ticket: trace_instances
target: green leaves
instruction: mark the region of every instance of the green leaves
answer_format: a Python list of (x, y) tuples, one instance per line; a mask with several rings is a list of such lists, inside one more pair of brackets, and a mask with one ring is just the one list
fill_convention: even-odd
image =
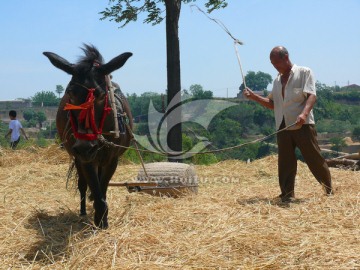
[(43, 125), (41, 124), (47, 120), (46, 114), (42, 111), (39, 111), (37, 112), (32, 109), (28, 109), (23, 112), (23, 116), (24, 118), (27, 122), (27, 126), (30, 127), (36, 127), (38, 123), (40, 127)]
[(35, 93), (35, 94), (31, 99), (34, 106), (56, 106), (59, 104), (59, 100), (56, 96), (54, 92), (48, 91), (42, 91)]
[[(246, 86), (255, 91), (261, 91), (266, 90), (267, 86), (271, 83), (272, 83), (272, 79), (271, 75), (263, 72), (259, 71), (256, 73), (253, 71), (249, 71), (245, 77)], [(243, 90), (245, 88), (243, 82), (240, 87), (240, 90)]]
[[(154, 25), (160, 24), (165, 18), (165, 2), (170, 0), (146, 0), (142, 1), (138, 0), (110, 0), (109, 3), (110, 7), (107, 8), (103, 11), (99, 12), (102, 16), (99, 20), (103, 20), (107, 19), (111, 21), (115, 21), (117, 23), (122, 23), (121, 27), (125, 26), (130, 22), (137, 21), (139, 14), (143, 13), (147, 13), (146, 17), (143, 22), (146, 23), (150, 23)], [(227, 7), (227, 2), (224, 0), (210, 0), (204, 5), (207, 9), (208, 13), (210, 13), (215, 10)], [(192, 2), (196, 2), (196, 0), (172, 0), (175, 1), (179, 1), (179, 6), (181, 3), (187, 4)]]
[(228, 5), (226, 1), (222, 0), (209, 0), (211, 1), (207, 1), (209, 2), (205, 4), (206, 9), (207, 7), (208, 13), (210, 13), (216, 9), (224, 8)]

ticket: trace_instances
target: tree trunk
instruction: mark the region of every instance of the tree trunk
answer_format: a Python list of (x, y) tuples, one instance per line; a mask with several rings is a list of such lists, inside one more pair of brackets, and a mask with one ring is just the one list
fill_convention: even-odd
[[(178, 27), (181, 5), (181, 0), (165, 0), (166, 12), (166, 34), (167, 56), (167, 102), (168, 106), (166, 114), (167, 114), (167, 125), (168, 129), (167, 142), (169, 152), (178, 152), (182, 151), (182, 137), (181, 114), (181, 106), (177, 107), (181, 102), (181, 97), (180, 93), (181, 89), (180, 62), (180, 53), (179, 44)], [(171, 162), (179, 162), (180, 160), (169, 154), (167, 159)], [(175, 108), (176, 106), (177, 110), (171, 110)]]
[(354, 160), (348, 159), (342, 158), (344, 159), (327, 159), (326, 162), (329, 167), (346, 168), (358, 171), (360, 166), (360, 161), (358, 160)]

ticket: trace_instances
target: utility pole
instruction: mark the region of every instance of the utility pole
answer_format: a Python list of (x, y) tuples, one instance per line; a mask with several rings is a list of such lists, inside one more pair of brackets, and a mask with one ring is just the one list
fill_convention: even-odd
[(51, 118), (49, 119), (50, 125), (49, 137), (51, 140), (52, 136), (52, 123)]

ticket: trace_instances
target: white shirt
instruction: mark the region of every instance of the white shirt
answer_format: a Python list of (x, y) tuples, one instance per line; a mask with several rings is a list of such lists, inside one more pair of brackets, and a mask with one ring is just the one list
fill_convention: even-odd
[(19, 139), (20, 135), (20, 130), (22, 127), (21, 123), (18, 120), (14, 119), (16, 120), (11, 120), (9, 124), (9, 129), (13, 130), (12, 131), (11, 136), (11, 142), (17, 141)]
[[(278, 130), (284, 117), (286, 127), (296, 122), (297, 118), (302, 112), (305, 106), (307, 99), (307, 94), (311, 94), (316, 95), (315, 78), (310, 68), (298, 66), (294, 64), (290, 72), (289, 78), (284, 91), (284, 98), (282, 95), (282, 86), (280, 73), (273, 83), (273, 88), (268, 97), (274, 102), (274, 108), (276, 128)], [(311, 110), (304, 124), (315, 124), (313, 110)], [(295, 130), (301, 128), (295, 125), (288, 130)]]

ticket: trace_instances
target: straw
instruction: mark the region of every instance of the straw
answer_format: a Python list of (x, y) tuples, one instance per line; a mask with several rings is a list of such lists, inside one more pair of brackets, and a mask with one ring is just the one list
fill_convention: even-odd
[[(277, 178), (277, 156), (270, 156), (247, 164), (238, 160), (225, 161), (209, 166), (195, 166), (199, 181), (199, 194), (180, 198), (157, 197), (140, 193), (128, 193), (125, 188), (109, 187), (107, 199), (109, 206), (109, 230), (96, 230), (92, 225), (93, 219), (92, 203), (88, 204), (89, 218), (82, 219), (78, 216), (80, 195), (65, 189), (69, 158), (65, 151), (53, 146), (45, 149), (35, 148), (14, 151), (4, 150), (0, 157), (0, 264), (2, 269), (356, 269), (360, 267), (360, 179), (359, 171), (348, 171), (331, 168), (335, 192), (333, 197), (324, 196), (321, 188), (304, 163), (299, 162), (296, 184), (297, 201), (288, 205), (282, 204), (275, 198), (279, 193)], [(113, 181), (129, 181), (137, 175), (141, 165), (129, 164), (119, 164)]]

